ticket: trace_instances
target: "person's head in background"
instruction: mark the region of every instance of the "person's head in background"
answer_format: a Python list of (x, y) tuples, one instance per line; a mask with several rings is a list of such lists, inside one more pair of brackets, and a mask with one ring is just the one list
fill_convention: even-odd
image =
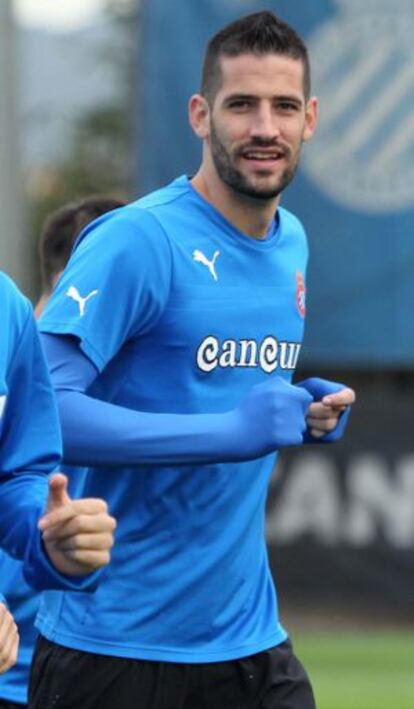
[(67, 204), (53, 212), (46, 218), (40, 236), (38, 248), (41, 276), (41, 296), (35, 308), (35, 317), (40, 317), (54, 287), (69, 259), (74, 244), (81, 231), (86, 225), (106, 213), (123, 206), (127, 203), (115, 197), (99, 195), (92, 195), (85, 198)]

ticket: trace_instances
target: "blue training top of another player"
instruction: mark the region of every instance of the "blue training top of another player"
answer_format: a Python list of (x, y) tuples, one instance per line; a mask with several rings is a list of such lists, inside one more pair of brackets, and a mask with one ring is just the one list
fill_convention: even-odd
[(2, 331), (0, 339), (0, 544), (11, 556), (23, 560), (23, 570), (29, 583), (38, 589), (49, 588), (85, 588), (85, 580), (72, 580), (57, 573), (49, 561), (42, 547), (40, 533), (37, 527), (38, 520), (45, 508), (48, 493), (47, 476), (59, 463), (61, 451), (61, 440), (56, 405), (30, 304), (6, 275), (0, 273), (0, 300), (2, 315)]

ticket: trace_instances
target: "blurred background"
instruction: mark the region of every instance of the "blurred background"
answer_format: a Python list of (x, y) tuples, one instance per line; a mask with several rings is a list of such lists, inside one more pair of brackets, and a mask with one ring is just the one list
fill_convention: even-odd
[(293, 25), (305, 39), (310, 50), (313, 72), (313, 92), (321, 98), (321, 118), (317, 136), (304, 150), (300, 171), (282, 202), (304, 220), (312, 252), (308, 275), (308, 319), (299, 378), (311, 375), (328, 376), (356, 387), (358, 400), (345, 441), (331, 448), (312, 446), (284, 455), (275, 473), (269, 497), (268, 534), (271, 562), (277, 578), (282, 614), (315, 681), (321, 709), (412, 708), (414, 704), (414, 316), (414, 2), (407, 0), (182, 0), (0, 0), (0, 264), (30, 297), (36, 297), (40, 288), (35, 245), (46, 213), (72, 199), (97, 192), (133, 199), (185, 172), (191, 174), (197, 167), (201, 151), (187, 124), (187, 100), (198, 87), (205, 42), (220, 26), (246, 13), (269, 8)]

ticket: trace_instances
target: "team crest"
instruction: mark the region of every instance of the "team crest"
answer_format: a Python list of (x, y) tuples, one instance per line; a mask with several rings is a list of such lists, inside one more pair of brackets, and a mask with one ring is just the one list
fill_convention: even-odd
[(414, 46), (413, 40), (414, 26), (413, 0), (333, 0), (327, 20), (319, 25), (308, 39), (312, 61), (315, 92), (326, 109), (311, 148), (304, 153), (302, 168), (325, 194), (348, 209), (372, 213), (396, 212), (413, 206), (414, 163), (412, 158), (414, 107), (413, 76)]
[(306, 290), (304, 278), (300, 272), (296, 272), (296, 277), (297, 284), (296, 291), (296, 303), (298, 311), (301, 317), (305, 318), (306, 310)]

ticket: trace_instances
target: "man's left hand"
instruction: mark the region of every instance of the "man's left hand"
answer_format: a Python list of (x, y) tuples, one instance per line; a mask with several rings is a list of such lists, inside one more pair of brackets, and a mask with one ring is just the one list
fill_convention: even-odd
[(338, 383), (314, 377), (303, 381), (297, 384), (308, 391), (313, 396), (314, 402), (309, 406), (307, 417), (307, 430), (304, 437), (304, 443), (321, 441), (326, 442), (334, 442), (341, 437), (346, 427), (352, 405), (356, 399), (355, 392), (350, 388)]

